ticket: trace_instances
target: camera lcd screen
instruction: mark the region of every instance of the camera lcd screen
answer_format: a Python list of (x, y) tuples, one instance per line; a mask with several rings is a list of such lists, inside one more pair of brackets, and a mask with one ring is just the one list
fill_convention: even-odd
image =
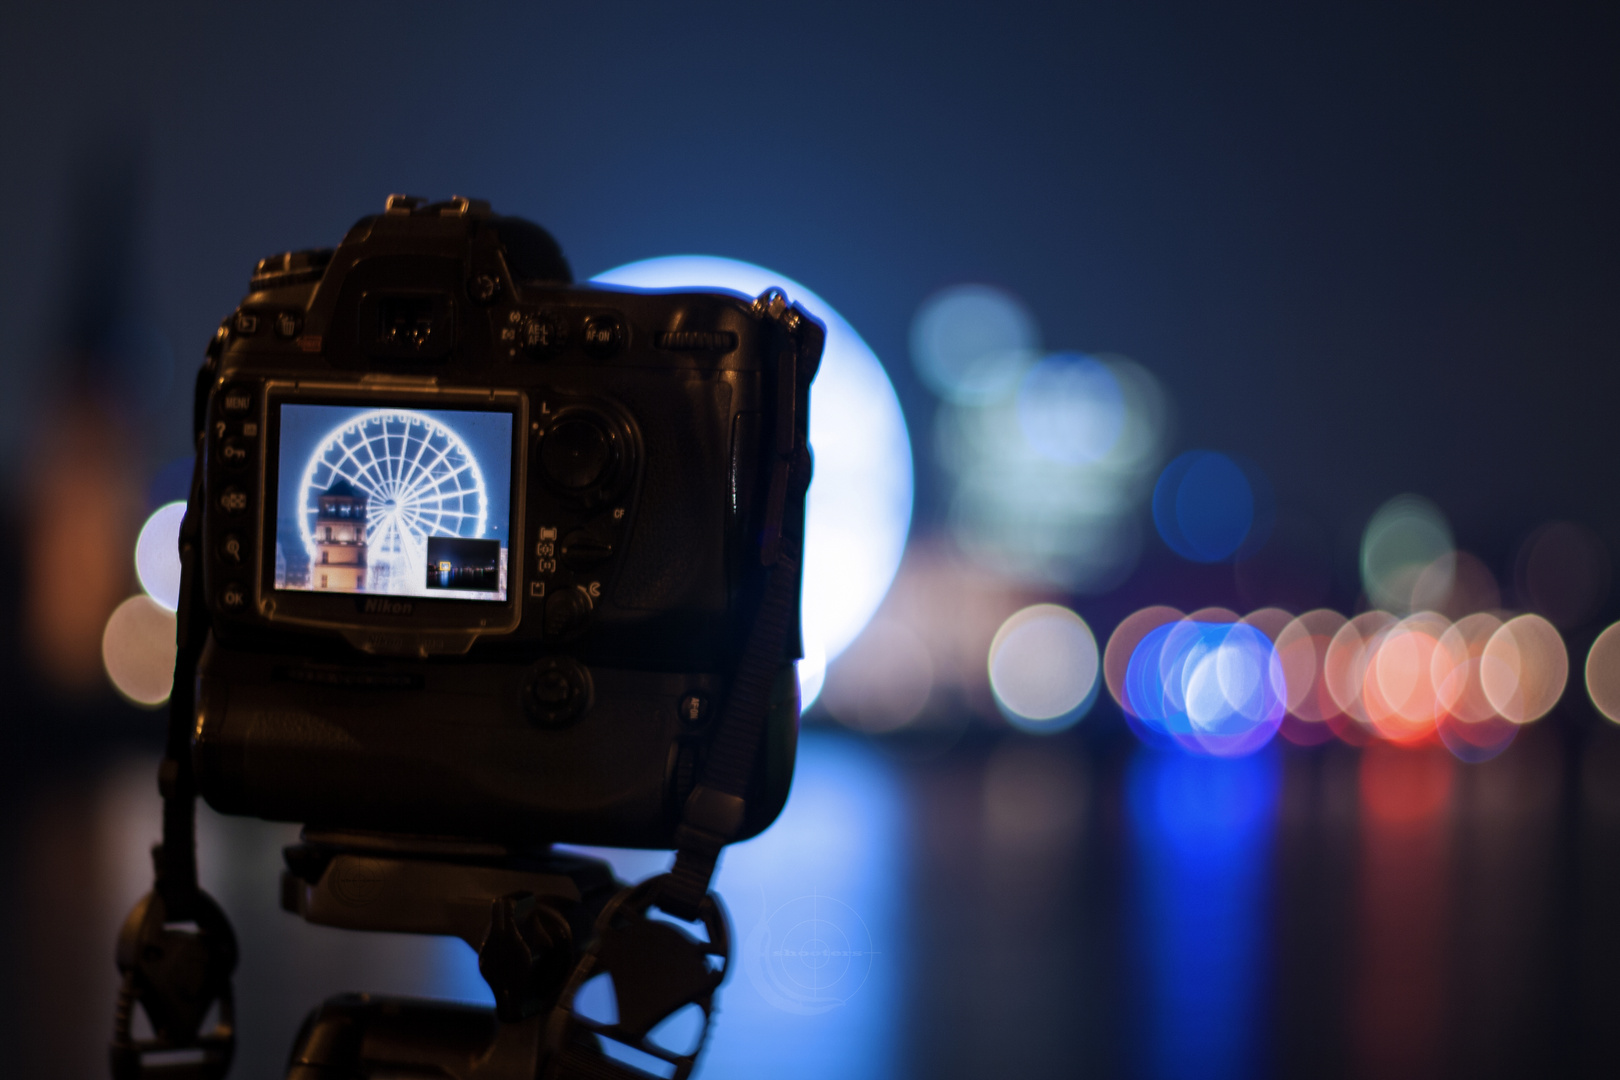
[(513, 423), (511, 412), (285, 403), (279, 406), (274, 583), (275, 589), (504, 602), (507, 596)]

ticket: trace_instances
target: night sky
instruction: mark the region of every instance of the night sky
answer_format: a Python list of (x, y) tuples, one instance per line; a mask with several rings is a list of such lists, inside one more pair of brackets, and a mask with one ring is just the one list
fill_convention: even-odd
[(1613, 10), (1409, 5), (1013, 5), (637, 8), (515, 7), (457, 14), (429, 5), (139, 11), (68, 4), (13, 10), (0, 37), (0, 111), (11, 148), (0, 186), (11, 211), (0, 226), (4, 449), (18, 462), (32, 406), (61, 370), (60, 355), (95, 328), (143, 343), (123, 351), (172, 379), (138, 418), (153, 468), (185, 452), (189, 376), (215, 324), (239, 299), (254, 260), (285, 248), (329, 244), (392, 191), (478, 195), (554, 230), (580, 278), (634, 258), (690, 251), (735, 256), (778, 269), (818, 290), (868, 338), (898, 386), (921, 462), (918, 525), (928, 530), (943, 517), (943, 482), (928, 461), (932, 402), (911, 371), (905, 340), (916, 306), (938, 287), (971, 280), (1003, 286), (1031, 305), (1049, 347), (1124, 353), (1161, 377), (1179, 416), (1171, 452), (1200, 446), (1248, 456), (1273, 482), (1279, 507), (1329, 538), (1353, 598), (1353, 547), (1370, 512), (1405, 490), (1437, 500), (1458, 536), (1506, 576), (1522, 536), (1550, 517), (1585, 521), (1620, 551), (1620, 426), (1616, 426), (1620, 193), (1620, 36)]

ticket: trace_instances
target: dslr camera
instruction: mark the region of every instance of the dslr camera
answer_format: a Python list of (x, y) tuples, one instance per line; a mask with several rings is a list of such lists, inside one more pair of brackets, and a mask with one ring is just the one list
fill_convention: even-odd
[[(803, 542), (808, 391), (824, 342), (823, 326), (775, 290), (755, 299), (720, 291), (652, 291), (576, 286), (556, 242), (540, 227), (463, 198), (435, 204), (395, 195), (382, 213), (359, 220), (336, 249), (291, 252), (259, 262), (247, 296), (219, 329), (197, 384), (199, 466), (191, 502), (208, 634), (197, 664), (192, 759), (198, 791), (220, 812), (299, 822), (323, 835), (390, 834), (474, 838), (520, 848), (552, 842), (672, 848), (740, 657), (749, 643), (780, 545)], [(797, 728), (798, 580), (794, 570), (790, 632), (775, 660), (773, 692), (733, 840), (757, 833), (777, 816), (790, 784)]]
[[(616, 1044), (682, 1080), (694, 1069), (730, 959), (730, 929), (710, 884), (722, 848), (768, 826), (787, 799), (798, 729), (797, 658), (810, 384), (822, 355), (825, 328), (774, 288), (755, 298), (723, 292), (576, 287), (556, 242), (540, 227), (461, 197), (440, 204), (396, 195), (331, 249), (289, 252), (259, 262), (247, 296), (216, 333), (195, 391), (197, 465), (180, 539), (182, 579), (155, 886), (124, 923), (111, 1058), (115, 1078), (223, 1078), (234, 1054), (235, 937), (223, 912), (197, 885), (193, 810), (199, 793), (219, 812), (304, 823), (302, 842), (285, 849), (281, 905), (316, 925), (459, 936), (475, 949), (496, 1009), (351, 994), (332, 998), (310, 1015), (288, 1061), (292, 1080), (413, 1074), (468, 1080), (639, 1078), (649, 1074), (604, 1056)], [(671, 872), (622, 888), (602, 861), (552, 850), (554, 842), (675, 849)], [(582, 985), (610, 973), (617, 1018), (589, 1018), (576, 1005)], [(693, 1005), (703, 1018), (695, 1044), (665, 1046), (659, 1025)], [(705, 928), (701, 939), (648, 916), (651, 907)], [(137, 1004), (151, 1023), (147, 1039), (131, 1023)]]

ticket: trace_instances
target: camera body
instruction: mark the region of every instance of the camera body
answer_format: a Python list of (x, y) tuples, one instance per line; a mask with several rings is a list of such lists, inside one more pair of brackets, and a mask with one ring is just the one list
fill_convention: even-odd
[[(192, 758), (199, 791), (218, 811), (300, 822), (327, 835), (387, 833), (477, 839), (519, 848), (554, 842), (669, 848), (757, 613), (776, 549), (803, 541), (808, 391), (825, 340), (822, 326), (774, 290), (755, 300), (722, 291), (644, 291), (574, 286), (555, 242), (538, 227), (463, 198), (432, 205), (394, 196), (385, 213), (360, 220), (334, 251), (294, 252), (260, 262), (249, 294), (217, 334), (196, 391), (199, 464), (187, 516), (197, 538), (191, 610), (206, 613), (209, 634), (197, 666)], [(738, 840), (773, 821), (787, 795), (797, 731), (796, 634), (785, 649)]]

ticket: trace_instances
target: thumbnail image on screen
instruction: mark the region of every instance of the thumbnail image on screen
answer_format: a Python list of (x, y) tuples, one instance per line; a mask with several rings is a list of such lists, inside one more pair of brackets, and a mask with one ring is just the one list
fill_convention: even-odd
[(511, 485), (512, 417), (510, 413), (467, 410), (430, 410), (285, 403), (280, 406), (274, 585), (277, 589), (497, 601), (506, 600)]

